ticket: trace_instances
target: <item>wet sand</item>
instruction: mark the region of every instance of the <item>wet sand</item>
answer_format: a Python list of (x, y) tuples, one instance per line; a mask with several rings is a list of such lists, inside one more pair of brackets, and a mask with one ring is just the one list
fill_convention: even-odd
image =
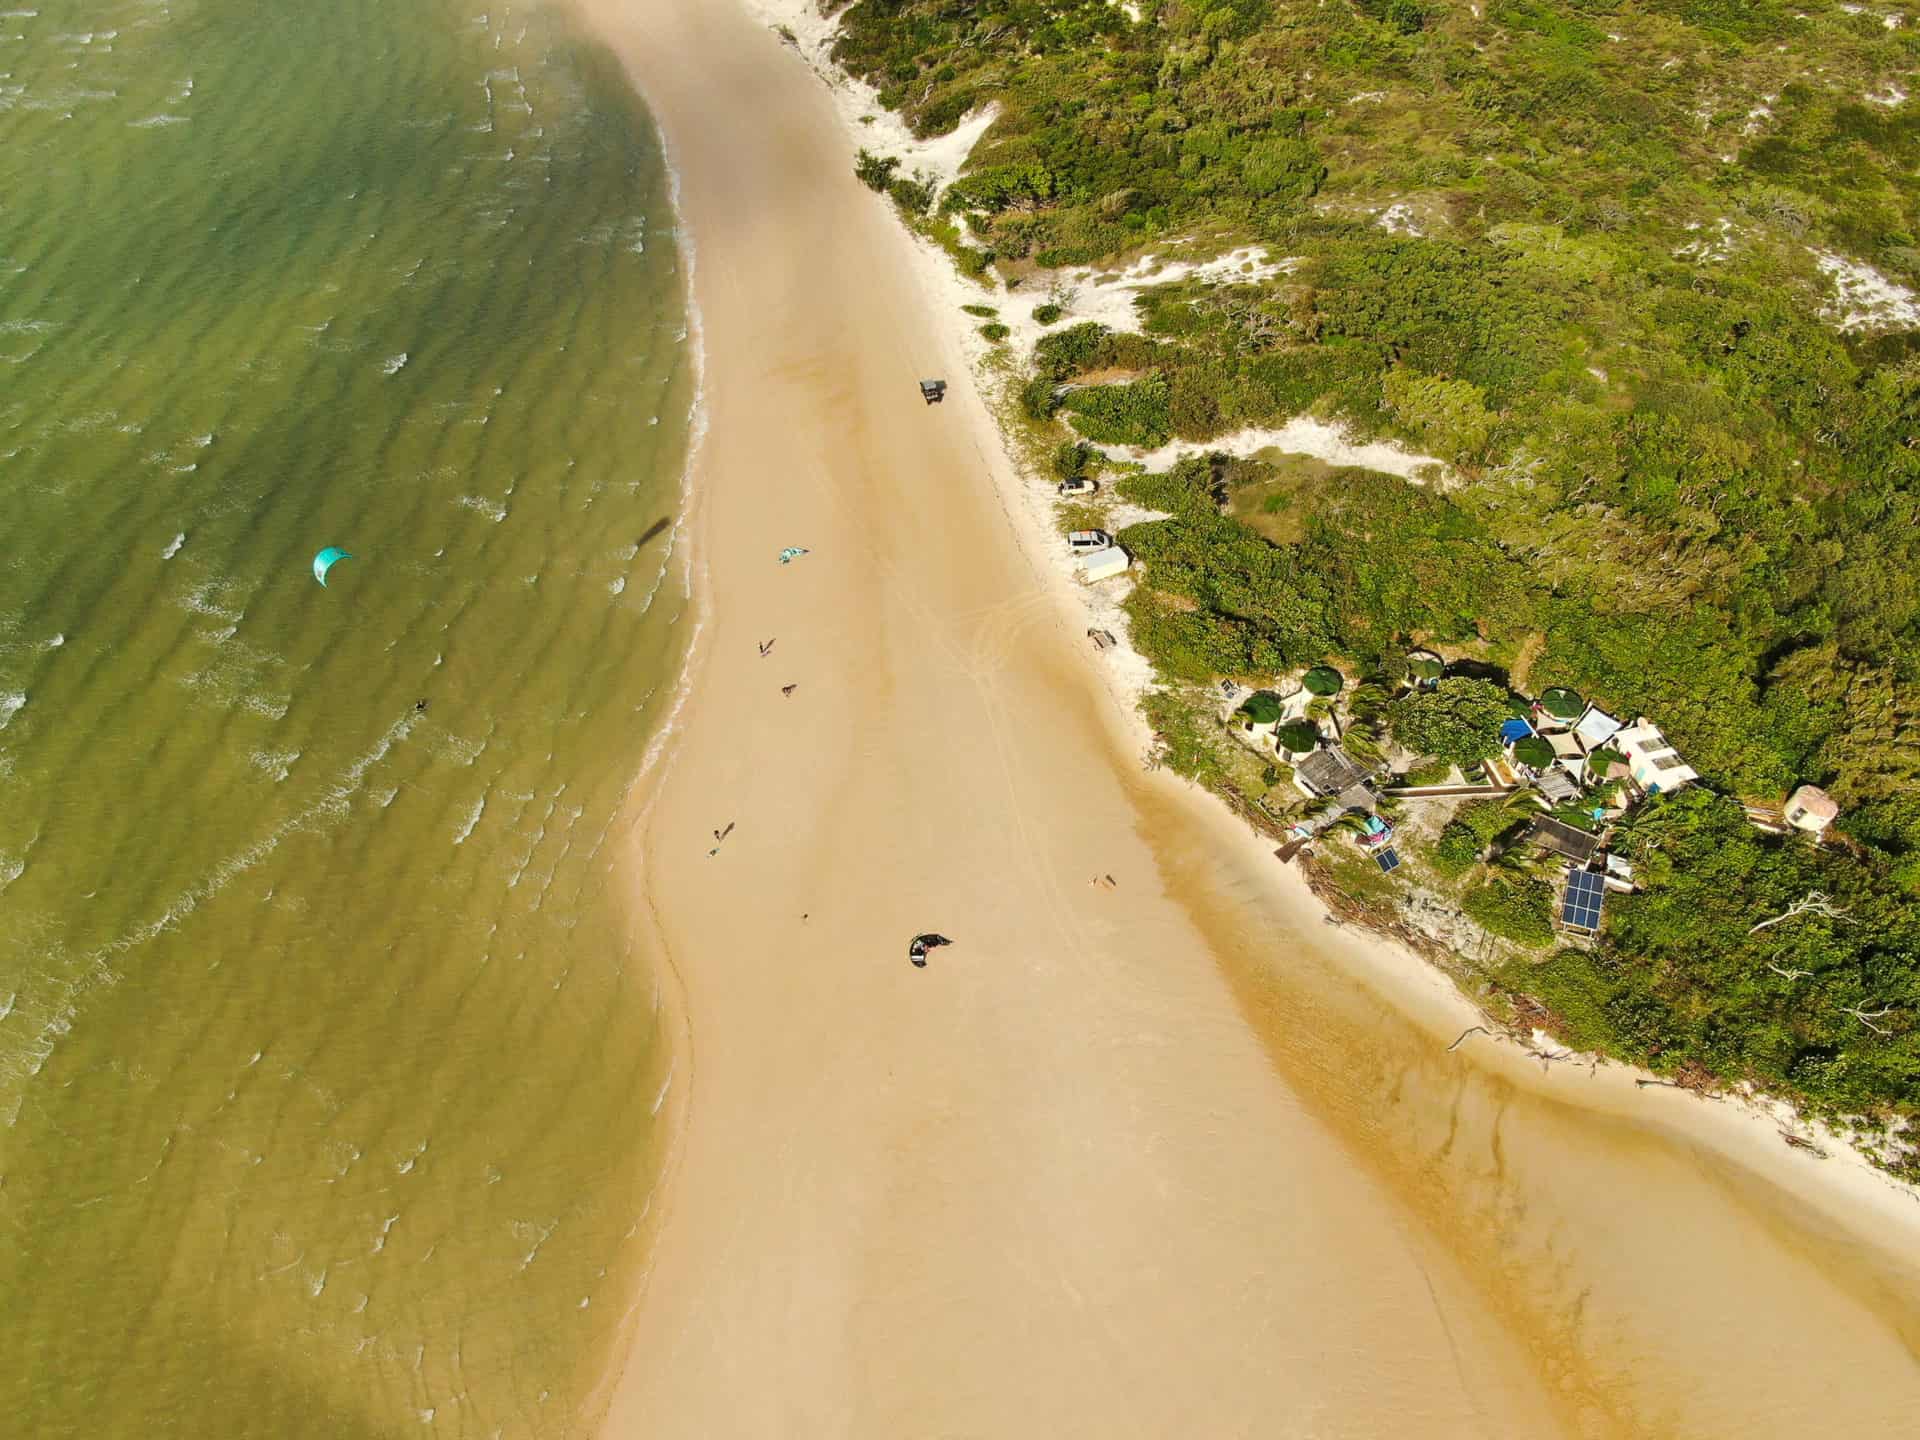
[[(1734, 1113), (1473, 1043), (1447, 1055), (1462, 1006), (1403, 955), (1324, 926), (1310, 897), (1205, 797), (1140, 768), (1137, 730), (1103, 685), (1068, 599), (1027, 550), (994, 478), (1004, 462), (945, 315), (930, 312), (915, 255), (885, 208), (851, 179), (851, 148), (817, 79), (732, 3), (587, 0), (588, 13), (634, 74), (680, 167), (705, 337), (711, 430), (694, 473), (704, 627), (682, 728), (638, 837), (644, 911), (670, 966), (680, 1048), (665, 1103), (679, 1138), (652, 1209), (653, 1257), (633, 1303), (603, 1428), (608, 1436), (929, 1435), (1770, 1435), (1892, 1432), (1920, 1401), (1920, 1327), (1913, 1205), (1855, 1170), (1844, 1185)], [(932, 928), (956, 939), (922, 971), (906, 963), (908, 936)], [(953, 383), (944, 406), (922, 406), (913, 382), (928, 373)]]

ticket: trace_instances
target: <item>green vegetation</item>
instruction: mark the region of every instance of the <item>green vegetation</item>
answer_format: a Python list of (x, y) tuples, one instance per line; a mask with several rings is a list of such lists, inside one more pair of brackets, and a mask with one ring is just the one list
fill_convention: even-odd
[(981, 318), (992, 318), (998, 315), (997, 308), (981, 304), (967, 304), (960, 307), (964, 313)]
[(1477, 862), (1489, 846), (1518, 830), (1526, 816), (1495, 799), (1465, 804), (1443, 828), (1428, 856), (1429, 861), (1443, 876), (1456, 877), (1463, 874)]
[(863, 148), (857, 154), (855, 169), (856, 177), (871, 190), (881, 194), (885, 193), (900, 162), (897, 158), (878, 156)]
[(1545, 882), (1530, 877), (1501, 875), (1490, 879), (1468, 892), (1461, 903), (1470, 918), (1491, 933), (1529, 948), (1538, 948), (1551, 943), (1554, 937), (1551, 912), (1554, 893)]
[(1405, 784), (1412, 787), (1444, 785), (1454, 776), (1454, 767), (1451, 762), (1436, 760), (1414, 766), (1407, 771), (1403, 778)]
[[(1182, 282), (1147, 293), (1140, 336), (1072, 325), (1041, 342), (1029, 412), (1067, 410), (1081, 435), (1107, 445), (1202, 439), (1320, 407), (1370, 431), (1400, 436), (1453, 464), (1461, 484), (1445, 497), (1365, 498), (1391, 522), (1354, 578), (1368, 605), (1328, 651), (1370, 660), (1398, 636), (1497, 650), (1542, 635), (1531, 683), (1574, 685), (1617, 713), (1649, 712), (1711, 783), (1768, 796), (1803, 778), (1826, 784), (1847, 808), (1876, 803), (1871, 841), (1895, 861), (1920, 851), (1920, 817), (1878, 802), (1886, 747), (1846, 743), (1864, 707), (1798, 705), (1807, 670), (1837, 664), (1854, 684), (1911, 694), (1920, 674), (1920, 452), (1905, 443), (1920, 418), (1920, 370), (1901, 337), (1850, 341), (1818, 316), (1827, 285), (1815, 249), (1856, 257), (1900, 283), (1920, 284), (1920, 110), (1862, 103), (1920, 63), (1920, 34), (1817, 0), (1795, 8), (1672, 0), (1489, 0), (1488, 5), (1165, 0), (1137, 23), (1103, 0), (861, 0), (846, 11), (837, 58), (873, 82), (919, 134), (940, 133), (990, 99), (1001, 115), (939, 212), (1006, 275), (1154, 251), (1209, 253), (1240, 240), (1299, 262), (1267, 284)], [(1338, 493), (1293, 501), (1302, 528), (1364, 529)], [(1389, 233), (1373, 221), (1391, 196), (1424, 234)], [(1436, 570), (1464, 576), (1446, 604), (1418, 604)], [(1079, 376), (1129, 376), (1059, 393)]]
[[(1823, 252), (1920, 288), (1920, 106), (1870, 102), (1920, 67), (1920, 31), (1834, 4), (1701, 0), (1159, 0), (1137, 23), (1103, 0), (856, 0), (836, 52), (921, 134), (941, 133), (990, 98), (1000, 115), (960, 182), (931, 210), (892, 168), (863, 158), (861, 176), (968, 264), (1035, 286), (1050, 266), (1213, 255), (1241, 243), (1294, 262), (1268, 282), (1182, 280), (1139, 296), (1140, 334), (1069, 324), (1040, 340), (1020, 399), (1026, 415), (1096, 444), (1158, 446), (1314, 413), (1414, 446), (1449, 466), (1447, 487), (1213, 457), (1119, 482), (1120, 496), (1170, 516), (1123, 532), (1147, 577), (1128, 600), (1136, 642), (1170, 680), (1270, 674), (1338, 659), (1349, 674), (1398, 678), (1410, 648), (1432, 646), (1488, 680), (1442, 681), (1432, 705), (1398, 701), (1386, 717), (1401, 742), (1463, 766), (1488, 753), (1507, 706), (1503, 672), (1530, 691), (1565, 685), (1619, 716), (1651, 715), (1713, 788), (1769, 800), (1807, 779), (1841, 802), (1841, 851), (1759, 837), (1730, 802), (1686, 794), (1649, 809), (1647, 893), (1613, 903), (1603, 943), (1506, 977), (1554, 1006), (1572, 1038), (1666, 1067), (1691, 1062), (1843, 1106), (1913, 1105), (1920, 823), (1920, 344), (1902, 330), (1835, 327)], [(1537, 944), (1538, 891), (1501, 877), (1462, 902), (1498, 934)], [(1799, 919), (1743, 938), (1796, 885), (1850, 898), (1852, 923)], [(1814, 939), (1821, 966), (1769, 947)]]
[(1048, 302), (1035, 307), (1032, 313), (1034, 321), (1043, 326), (1049, 326), (1061, 319), (1064, 313), (1063, 307), (1058, 304)]
[(1072, 416), (1075, 430), (1093, 442), (1131, 446), (1157, 447), (1167, 442), (1171, 434), (1168, 385), (1164, 379), (1154, 376), (1133, 384), (1098, 386), (1074, 390), (1065, 397), (1064, 407)]
[(1920, 914), (1890, 877), (1840, 854), (1756, 831), (1734, 801), (1691, 789), (1647, 806), (1632, 821), (1628, 846), (1646, 890), (1638, 895), (1610, 897), (1605, 943), (1596, 953), (1572, 952), (1510, 981), (1537, 995), (1561, 1017), (1574, 1042), (1668, 1071), (1686, 1062), (1804, 1096), (1832, 1111), (1884, 1115), (1891, 1101), (1910, 1107), (1920, 1069)]
[(1006, 339), (1011, 332), (1008, 326), (998, 321), (993, 321), (979, 328), (980, 334), (990, 341), (997, 343)]
[(1465, 767), (1500, 752), (1499, 727), (1508, 714), (1507, 693), (1500, 687), (1481, 679), (1455, 677), (1441, 680), (1433, 689), (1409, 693), (1389, 705), (1386, 718), (1395, 740), (1410, 751)]

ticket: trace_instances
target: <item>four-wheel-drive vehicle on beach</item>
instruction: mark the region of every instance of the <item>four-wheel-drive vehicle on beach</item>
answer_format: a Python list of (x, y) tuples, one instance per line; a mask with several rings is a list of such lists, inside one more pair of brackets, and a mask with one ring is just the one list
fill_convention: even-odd
[(943, 379), (921, 379), (919, 383), (919, 388), (925, 402), (929, 405), (939, 403), (943, 400), (947, 385)]
[(1104, 531), (1095, 529), (1069, 532), (1068, 541), (1070, 550), (1076, 553), (1089, 552), (1108, 548), (1112, 542), (1111, 537)]
[(1057, 487), (1057, 492), (1062, 496), (1090, 495), (1096, 493), (1098, 488), (1097, 482), (1084, 476), (1062, 480)]

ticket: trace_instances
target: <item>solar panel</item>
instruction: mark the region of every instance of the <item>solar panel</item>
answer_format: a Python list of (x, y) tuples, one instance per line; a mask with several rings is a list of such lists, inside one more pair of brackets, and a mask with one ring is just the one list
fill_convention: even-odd
[(1376, 853), (1374, 858), (1383, 872), (1390, 873), (1399, 867), (1401, 862), (1394, 848), (1388, 847)]
[(1563, 924), (1595, 932), (1599, 929), (1605, 893), (1603, 877), (1597, 873), (1582, 870), (1569, 875), (1561, 913)]

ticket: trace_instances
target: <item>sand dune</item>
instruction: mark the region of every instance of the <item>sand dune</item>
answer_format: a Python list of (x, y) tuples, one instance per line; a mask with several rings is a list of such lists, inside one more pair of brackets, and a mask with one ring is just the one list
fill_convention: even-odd
[[(1387, 953), (1329, 931), (1272, 860), (1177, 783), (1141, 773), (1137, 731), (1104, 688), (1060, 583), (1028, 554), (995, 481), (1005, 463), (951, 335), (927, 314), (908, 244), (850, 173), (850, 150), (817, 79), (733, 5), (592, 0), (587, 9), (643, 89), (681, 169), (708, 354), (709, 436), (695, 478), (704, 632), (684, 728), (639, 834), (645, 913), (671, 963), (682, 1050), (666, 1102), (679, 1133), (604, 1432), (623, 1436), (1788, 1434), (1827, 1421), (1852, 1434), (1895, 1423), (1919, 1397), (1913, 1275), (1741, 1167), (1738, 1127), (1633, 1105), (1629, 1087), (1523, 1070), (1509, 1055), (1442, 1052), (1458, 1006)], [(906, 964), (906, 938), (928, 928), (955, 938), (923, 971)], [(940, 372), (955, 383), (946, 405), (923, 407), (913, 381)]]

